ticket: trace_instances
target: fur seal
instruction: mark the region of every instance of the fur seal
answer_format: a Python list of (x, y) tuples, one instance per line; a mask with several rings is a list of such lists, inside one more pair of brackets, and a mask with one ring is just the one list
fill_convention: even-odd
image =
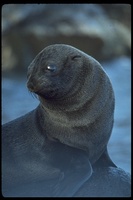
[[(42, 127), (44, 127), (47, 135), (52, 138), (57, 139), (62, 143), (75, 148), (81, 149), (87, 152), (91, 163), (93, 164), (99, 158), (106, 148), (107, 143), (110, 137), (113, 125), (114, 115), (114, 106), (115, 102), (114, 98), (114, 94), (111, 83), (107, 75), (99, 63), (95, 59), (75, 48), (68, 45), (57, 44), (55, 45), (49, 46), (39, 53), (28, 68), (28, 77), (27, 86), (30, 91), (37, 94), (39, 96), (40, 104), (40, 117), (42, 120)], [(54, 131), (50, 131), (52, 127)], [(44, 120), (45, 122), (45, 128), (44, 125)]]
[[(107, 152), (107, 145), (112, 131), (114, 116), (114, 94), (111, 83), (107, 75), (99, 63), (95, 59), (81, 51), (69, 45), (57, 44), (48, 46), (37, 55), (28, 68), (27, 79), (27, 86), (30, 91), (38, 95), (40, 102), (39, 106), (34, 110), (22, 117), (8, 123), (3, 126), (2, 156), (3, 196), (74, 196), (78, 190), (81, 197), (82, 188), (91, 178), (93, 166), (99, 169), (98, 163), (102, 163), (102, 167), (106, 169), (109, 167), (116, 168), (115, 164), (110, 159)], [(95, 195), (98, 191), (94, 190)], [(88, 191), (87, 196), (91, 195)], [(95, 181), (98, 177), (96, 175)], [(88, 190), (87, 186), (84, 187)]]

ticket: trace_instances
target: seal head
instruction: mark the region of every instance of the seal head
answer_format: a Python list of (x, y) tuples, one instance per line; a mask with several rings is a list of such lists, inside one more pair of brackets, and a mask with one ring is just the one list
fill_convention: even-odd
[[(33, 61), (29, 67), (28, 70), (28, 81), (27, 85), (30, 91), (34, 92), (43, 97), (47, 99), (55, 99), (64, 98), (68, 97), (76, 92), (77, 85), (75, 85), (75, 82), (77, 82), (80, 73), (82, 73), (82, 58), (80, 54), (76, 49), (75, 52), (73, 48), (72, 52), (69, 48), (63, 48), (68, 45), (63, 46), (58, 45), (54, 45), (46, 48), (41, 52), (38, 55)], [(63, 52), (63, 57), (62, 55)], [(78, 86), (80, 85), (79, 83)]]

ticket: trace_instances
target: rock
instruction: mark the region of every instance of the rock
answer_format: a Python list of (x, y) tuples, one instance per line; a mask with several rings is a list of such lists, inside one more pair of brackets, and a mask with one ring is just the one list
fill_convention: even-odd
[[(5, 72), (10, 69), (11, 72), (12, 68), (14, 70), (20, 72), (20, 71), (25, 73), (29, 64), (38, 52), (46, 46), (55, 43), (62, 43), (69, 44), (84, 51), (100, 61), (109, 59), (123, 55), (130, 55), (131, 41), (130, 23), (131, 12), (131, 8), (129, 5), (123, 4), (120, 6), (114, 4), (110, 7), (105, 4), (7, 4), (3, 6), (2, 13), (3, 46), (2, 50), (3, 64), (3, 71)], [(113, 13), (115, 13), (115, 18)], [(120, 15), (123, 14), (123, 17)]]

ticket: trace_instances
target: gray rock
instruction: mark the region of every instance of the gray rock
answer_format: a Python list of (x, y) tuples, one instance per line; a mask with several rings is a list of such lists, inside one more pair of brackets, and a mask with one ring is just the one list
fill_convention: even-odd
[[(96, 4), (4, 4), (2, 11), (3, 49), (2, 48), (3, 56), (3, 71), (15, 69), (15, 71), (21, 71), (25, 70), (35, 55), (42, 49), (46, 46), (55, 43), (62, 43), (69, 44), (84, 51), (94, 57), (100, 61), (123, 55), (129, 55), (131, 46), (131, 36), (130, 25), (131, 9), (130, 5), (123, 4), (120, 6), (115, 4), (110, 7), (106, 5)], [(123, 14), (123, 17), (120, 16)]]

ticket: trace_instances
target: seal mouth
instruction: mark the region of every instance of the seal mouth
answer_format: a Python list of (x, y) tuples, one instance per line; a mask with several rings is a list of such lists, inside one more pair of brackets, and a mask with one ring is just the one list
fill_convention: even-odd
[(44, 89), (46, 90), (42, 89), (44, 90), (38, 90), (34, 91), (34, 93), (41, 97), (45, 99), (55, 99), (57, 96), (57, 91), (56, 90)]
[(57, 91), (58, 93), (57, 89), (55, 89), (52, 87), (50, 86), (49, 88), (48, 86), (46, 87), (43, 85), (38, 85), (38, 86), (34, 84), (33, 83), (32, 81), (28, 81), (27, 83), (27, 87), (30, 92), (33, 93), (34, 93), (43, 98), (52, 99), (50, 98), (55, 98), (57, 95)]

